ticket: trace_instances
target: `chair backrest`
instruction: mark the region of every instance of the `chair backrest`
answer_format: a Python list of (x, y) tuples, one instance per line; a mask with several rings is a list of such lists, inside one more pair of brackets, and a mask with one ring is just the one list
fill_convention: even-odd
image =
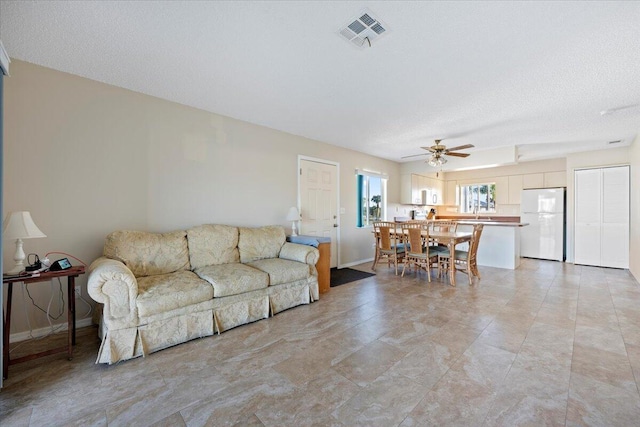
[(437, 220), (439, 221), (432, 221), (431, 224), (432, 230), (436, 231), (451, 232), (455, 232), (457, 229), (458, 223), (455, 221), (443, 221)]
[[(395, 232), (396, 228), (396, 224), (392, 222), (374, 222), (374, 231), (377, 244), (381, 250), (390, 251), (392, 250), (392, 245), (397, 247), (396, 243), (398, 238)], [(394, 233), (390, 233), (393, 229)]]
[(470, 242), (469, 253), (469, 261), (474, 261), (476, 258), (479, 242), (482, 232), (484, 224), (474, 224), (474, 228), (472, 233), (472, 237)]
[[(408, 223), (402, 225), (402, 233), (408, 246), (408, 253), (422, 253), (423, 243), (424, 241), (428, 241), (428, 224), (424, 223)], [(423, 230), (427, 230), (426, 234)]]

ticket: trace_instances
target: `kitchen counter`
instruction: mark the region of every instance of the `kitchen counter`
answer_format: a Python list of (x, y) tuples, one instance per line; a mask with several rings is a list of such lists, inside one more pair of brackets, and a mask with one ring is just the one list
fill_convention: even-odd
[(516, 269), (520, 264), (520, 228), (528, 225), (527, 223), (515, 222), (463, 220), (458, 221), (458, 231), (472, 232), (474, 224), (483, 224), (484, 226), (478, 247), (477, 258), (478, 265), (485, 266), (509, 269)]

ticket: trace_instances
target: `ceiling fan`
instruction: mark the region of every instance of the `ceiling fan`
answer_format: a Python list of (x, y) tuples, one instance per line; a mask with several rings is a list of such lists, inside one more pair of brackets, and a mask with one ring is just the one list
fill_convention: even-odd
[(435, 139), (435, 145), (428, 147), (420, 147), (423, 149), (429, 151), (429, 153), (425, 153), (401, 157), (404, 158), (408, 158), (426, 155), (430, 153), (431, 157), (425, 162), (434, 167), (442, 166), (443, 164), (447, 163), (447, 159), (443, 156), (468, 157), (471, 153), (461, 153), (456, 151), (475, 147), (471, 144), (467, 144), (451, 148), (447, 148), (446, 146), (441, 144), (442, 139)]

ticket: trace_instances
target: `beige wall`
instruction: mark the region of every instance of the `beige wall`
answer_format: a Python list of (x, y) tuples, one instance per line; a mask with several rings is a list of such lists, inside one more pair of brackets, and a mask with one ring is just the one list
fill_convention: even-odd
[[(50, 251), (68, 252), (89, 263), (100, 255), (105, 235), (116, 229), (168, 231), (205, 223), (219, 223), (249, 226), (276, 224), (291, 227), (285, 219), (288, 208), (297, 203), (297, 174), (298, 154), (340, 163), (340, 205), (346, 212), (341, 216), (340, 265), (373, 258), (370, 229), (356, 229), (356, 167), (388, 173), (389, 216), (399, 201), (399, 164), (371, 156), (196, 109), (15, 60), (12, 64), (12, 77), (5, 79), (4, 212), (27, 209), (48, 238), (25, 240), (25, 252), (43, 254)], [(18, 291), (14, 301), (12, 333), (27, 330), (25, 315), (35, 328), (47, 325), (46, 318), (27, 304), (25, 313), (21, 295)], [(48, 284), (30, 285), (35, 300), (46, 306), (49, 294)], [(15, 245), (5, 242), (5, 263), (11, 266)], [(85, 293), (86, 276), (80, 280)], [(79, 304), (78, 313), (83, 314), (83, 307)]]
[(640, 280), (640, 136), (637, 136), (629, 149), (629, 159), (631, 176), (630, 199), (630, 271), (639, 282)]

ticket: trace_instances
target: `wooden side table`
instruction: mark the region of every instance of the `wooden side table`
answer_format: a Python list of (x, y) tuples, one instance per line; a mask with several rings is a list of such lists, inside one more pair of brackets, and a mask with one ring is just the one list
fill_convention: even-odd
[[(73, 355), (73, 346), (76, 340), (75, 335), (76, 326), (75, 311), (75, 278), (85, 273), (85, 266), (77, 266), (66, 270), (40, 273), (38, 276), (28, 276), (6, 279), (3, 276), (3, 284), (8, 284), (6, 311), (3, 321), (3, 378), (8, 378), (8, 367), (11, 365), (62, 352), (66, 352), (70, 361)], [(48, 350), (38, 353), (10, 360), (9, 343), (12, 299), (13, 287), (14, 283), (22, 283), (22, 285), (39, 282), (47, 281), (59, 277), (67, 277), (68, 299), (67, 309), (68, 313), (67, 319), (68, 325), (68, 341), (67, 346)]]
[(330, 256), (331, 245), (330, 241), (326, 242), (320, 242), (318, 245), (320, 256), (316, 266), (318, 273), (318, 277), (319, 291), (321, 294), (330, 291), (330, 264), (331, 254)]
[(318, 248), (320, 256), (316, 266), (318, 273), (318, 277), (319, 293), (327, 293), (330, 289), (330, 271), (331, 249), (331, 242), (330, 238), (326, 237), (300, 235), (298, 236), (287, 236), (287, 241), (293, 243), (309, 245)]

